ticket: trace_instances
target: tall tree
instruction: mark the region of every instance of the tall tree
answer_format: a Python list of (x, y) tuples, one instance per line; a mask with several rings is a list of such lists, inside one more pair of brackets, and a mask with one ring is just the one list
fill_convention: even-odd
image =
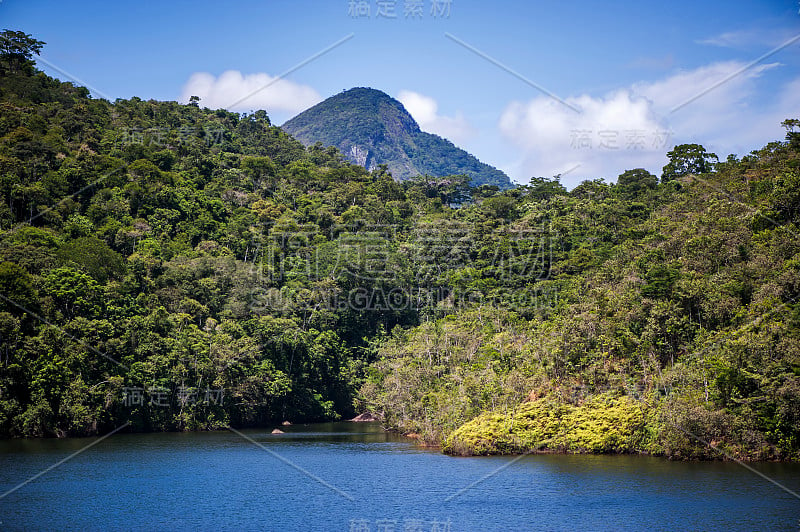
[(627, 170), (618, 176), (617, 185), (620, 191), (629, 196), (636, 196), (650, 189), (656, 188), (658, 181), (657, 177), (646, 170), (641, 168), (631, 170)]
[(39, 55), (42, 46), (47, 43), (35, 39), (30, 35), (23, 32), (6, 29), (0, 33), (0, 70), (5, 74), (17, 72), (22, 72), (27, 70), (32, 72), (33, 64), (32, 59), (33, 55)]
[(716, 154), (707, 152), (703, 146), (699, 144), (682, 144), (675, 147), (667, 153), (670, 162), (662, 168), (661, 182), (667, 182), (688, 174), (700, 174), (712, 172), (718, 162), (718, 158)]

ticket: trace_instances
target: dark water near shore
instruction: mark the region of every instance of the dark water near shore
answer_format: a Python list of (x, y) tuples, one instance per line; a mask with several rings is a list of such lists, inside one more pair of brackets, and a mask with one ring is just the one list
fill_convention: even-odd
[[(679, 463), (651, 457), (543, 455), (523, 457), (453, 458), (415, 447), (412, 441), (382, 432), (376, 424), (339, 423), (287, 427), (287, 434), (271, 435), (269, 430), (176, 434), (121, 434), (111, 436), (8, 494), (13, 488), (90, 444), (95, 439), (0, 441), (0, 494), (0, 530), (60, 529), (111, 530), (193, 529), (410, 531), (479, 530), (617, 530), (621, 529), (800, 530), (800, 499), (736, 463)], [(800, 464), (751, 464), (754, 469), (796, 493), (800, 492)]]

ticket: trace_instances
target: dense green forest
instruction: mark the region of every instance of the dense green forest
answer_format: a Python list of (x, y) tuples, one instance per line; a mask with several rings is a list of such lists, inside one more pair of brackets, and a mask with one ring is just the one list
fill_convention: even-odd
[(8, 437), (104, 434), (130, 421), (129, 430), (196, 430), (346, 418), (365, 410), (381, 415), (384, 424), (456, 454), (527, 452), (542, 449), (573, 452), (647, 452), (678, 458), (800, 459), (800, 132), (799, 120), (786, 120), (787, 137), (739, 159), (730, 155), (724, 162), (697, 144), (675, 146), (660, 178), (640, 168), (624, 172), (613, 185), (594, 179), (568, 191), (555, 179), (533, 178), (531, 184), (504, 191), (492, 186), (469, 187), (465, 176), (395, 181), (384, 166), (371, 171), (346, 162), (337, 149), (303, 145), (272, 124), (264, 111), (246, 114), (136, 98), (111, 102), (91, 98), (88, 90), (37, 72), (32, 59), (44, 44), (23, 33), (5, 31), (0, 45), (0, 435)]

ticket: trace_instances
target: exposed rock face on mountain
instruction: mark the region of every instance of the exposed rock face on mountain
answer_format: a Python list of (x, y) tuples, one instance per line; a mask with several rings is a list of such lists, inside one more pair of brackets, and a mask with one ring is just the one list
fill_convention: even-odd
[(421, 131), (420, 127), (400, 102), (378, 90), (367, 88), (354, 88), (331, 97), (296, 116), (281, 127), (306, 145), (312, 145), (319, 142), (327, 146), (335, 146), (353, 163), (372, 169), (385, 163), (396, 179), (404, 179), (425, 174), (438, 177), (449, 175), (465, 174), (471, 177), (473, 186), (489, 184), (505, 188), (512, 186), (508, 176), (501, 171), (482, 162), (442, 137)]

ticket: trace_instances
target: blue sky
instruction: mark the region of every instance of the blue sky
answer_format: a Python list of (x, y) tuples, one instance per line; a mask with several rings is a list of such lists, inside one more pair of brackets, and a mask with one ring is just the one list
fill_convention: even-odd
[[(447, 137), (485, 161), (506, 171), (515, 182), (527, 183), (531, 176), (563, 174), (562, 182), (570, 187), (587, 178), (614, 179), (627, 168), (644, 167), (659, 175), (667, 151), (676, 143), (699, 142), (724, 159), (730, 152), (742, 155), (784, 135), (780, 120), (800, 116), (800, 38), (799, 1), (558, 2), (463, 0), (263, 0), (256, 2), (42, 2), (34, 0), (3, 0), (0, 4), (1, 27), (21, 30), (47, 42), (39, 66), (49, 74), (88, 85), (96, 97), (180, 100), (199, 94), (202, 105), (247, 111), (264, 108), (278, 125), (323, 98), (355, 86), (371, 86), (400, 99), (425, 130)], [(336, 46), (281, 79), (276, 78), (338, 42)], [(265, 85), (269, 87), (235, 106), (236, 101)], [(423, 9), (414, 16), (404, 16), (417, 4)], [(369, 15), (355, 9), (357, 4), (369, 6)]]

